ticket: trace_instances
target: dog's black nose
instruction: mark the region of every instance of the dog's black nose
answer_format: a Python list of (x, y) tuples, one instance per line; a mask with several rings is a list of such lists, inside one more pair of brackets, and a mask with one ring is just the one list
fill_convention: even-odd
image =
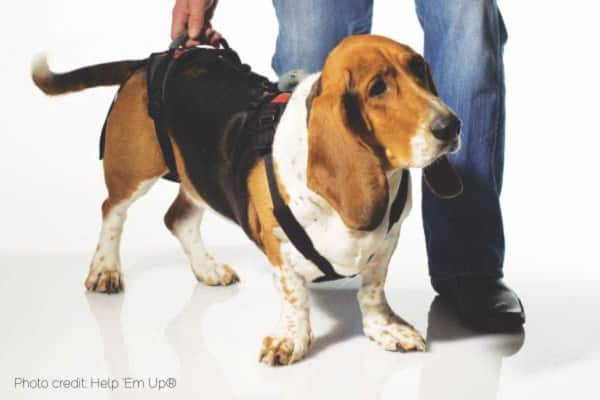
[(460, 120), (456, 116), (452, 114), (447, 114), (449, 115), (442, 116), (433, 121), (431, 125), (431, 131), (436, 138), (442, 141), (447, 141), (459, 135), (461, 124)]

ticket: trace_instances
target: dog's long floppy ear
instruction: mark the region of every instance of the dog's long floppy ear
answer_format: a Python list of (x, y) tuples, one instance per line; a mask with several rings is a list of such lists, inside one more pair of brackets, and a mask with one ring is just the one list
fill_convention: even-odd
[[(463, 184), (460, 177), (450, 163), (447, 157), (444, 155), (423, 170), (423, 175), (426, 183), (430, 190), (438, 197), (445, 199), (453, 198), (459, 196), (463, 190)], [(425, 62), (425, 67), (426, 83), (429, 89), (434, 95), (439, 96), (438, 92), (433, 79), (429, 66)]]
[(338, 213), (346, 226), (352, 229), (366, 231), (375, 229), (382, 221), (386, 211), (388, 202), (388, 186), (381, 162), (372, 149), (362, 141), (361, 136), (364, 132), (355, 131), (366, 124), (359, 110), (353, 109), (347, 99), (346, 87), (339, 88), (329, 87), (322, 91), (317, 80), (307, 103), (309, 140), (307, 178), (309, 188), (324, 198)]

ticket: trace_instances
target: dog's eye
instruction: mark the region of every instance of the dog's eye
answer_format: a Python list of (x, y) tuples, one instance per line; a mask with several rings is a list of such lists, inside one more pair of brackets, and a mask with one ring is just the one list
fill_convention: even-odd
[(387, 90), (387, 85), (383, 78), (379, 77), (372, 83), (370, 88), (369, 89), (368, 96), (371, 97), (375, 97), (383, 95)]

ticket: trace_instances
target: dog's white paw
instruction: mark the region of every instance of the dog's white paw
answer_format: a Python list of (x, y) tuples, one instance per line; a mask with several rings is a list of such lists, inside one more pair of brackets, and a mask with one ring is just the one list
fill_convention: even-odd
[(299, 361), (304, 358), (310, 346), (311, 340), (311, 333), (299, 334), (294, 337), (288, 336), (266, 336), (263, 340), (259, 361), (270, 366), (289, 365)]
[(124, 284), (121, 271), (116, 268), (108, 268), (104, 267), (102, 268), (91, 268), (87, 278), (85, 282), (85, 286), (88, 290), (107, 294), (118, 293), (124, 289)]
[(206, 265), (193, 268), (196, 278), (201, 282), (210, 286), (225, 286), (233, 284), (240, 281), (240, 280), (236, 272), (228, 264), (222, 264), (211, 261)]
[(414, 328), (397, 316), (393, 314), (385, 318), (365, 318), (363, 325), (365, 335), (378, 344), (385, 350), (390, 351), (399, 351), (403, 352), (414, 351), (426, 351), (426, 345), (425, 340), (421, 334)]

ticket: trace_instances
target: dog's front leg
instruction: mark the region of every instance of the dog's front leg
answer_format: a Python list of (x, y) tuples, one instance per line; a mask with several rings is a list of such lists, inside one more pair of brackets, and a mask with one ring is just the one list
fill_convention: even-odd
[(395, 244), (389, 252), (381, 257), (376, 257), (366, 270), (361, 273), (362, 279), (362, 285), (358, 292), (357, 298), (362, 312), (363, 330), (366, 336), (378, 344), (384, 349), (390, 351), (424, 351), (426, 347), (424, 338), (415, 328), (394, 313), (387, 301), (384, 290), (384, 286), (389, 262)]
[(291, 364), (302, 359), (308, 351), (312, 336), (310, 324), (308, 291), (306, 282), (291, 266), (284, 264), (277, 270), (276, 278), (279, 290), (282, 296), (282, 311), (279, 323), (275, 334), (265, 337), (263, 341), (260, 356), (260, 361), (271, 366)]

